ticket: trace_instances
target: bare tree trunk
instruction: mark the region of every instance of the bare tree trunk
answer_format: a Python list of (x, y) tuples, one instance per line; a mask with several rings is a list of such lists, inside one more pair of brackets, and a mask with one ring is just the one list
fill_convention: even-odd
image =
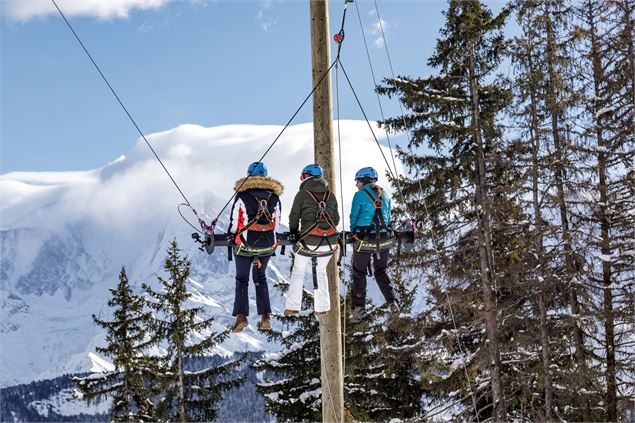
[[(574, 261), (571, 237), (569, 230), (569, 221), (564, 186), (564, 176), (563, 151), (560, 133), (560, 112), (557, 104), (558, 98), (555, 85), (556, 73), (554, 68), (556, 39), (549, 9), (549, 2), (545, 2), (545, 19), (547, 26), (547, 54), (548, 76), (548, 108), (550, 112), (552, 132), (554, 144), (554, 156), (555, 160), (553, 164), (561, 222), (561, 228), (564, 247), (564, 259), (571, 283), (568, 288), (572, 317), (572, 328), (574, 337), (576, 361), (578, 365), (576, 370), (580, 382), (587, 380), (586, 363), (584, 355), (584, 343), (582, 331), (580, 327), (580, 307), (575, 285), (571, 282), (578, 270)], [(587, 401), (583, 409), (583, 421), (589, 421), (591, 416), (590, 405)]]
[[(609, 259), (611, 255), (611, 241), (609, 231), (610, 225), (607, 214), (608, 204), (606, 165), (606, 145), (599, 111), (601, 107), (600, 103), (596, 101), (595, 112), (595, 127), (598, 149), (598, 188), (600, 199), (598, 206), (600, 223), (602, 263), (602, 282), (605, 287), (604, 292), (603, 312), (605, 331), (606, 377), (606, 409), (608, 421), (617, 421), (617, 395), (616, 372), (614, 312), (613, 305), (613, 295), (611, 287), (612, 277), (611, 263)], [(593, 12), (592, 6), (589, 2), (588, 17), (590, 25), (591, 47), (591, 54), (594, 84), (594, 94), (596, 98), (601, 98), (601, 82), (604, 78)]]
[(629, 66), (632, 72), (631, 86), (632, 102), (633, 100), (631, 111), (631, 121), (632, 135), (635, 136), (635, 35), (634, 37), (635, 32), (633, 15), (635, 14), (635, 6), (629, 3), (625, 0), (618, 4), (623, 12), (623, 13), (626, 43), (628, 48)]
[(479, 97), (477, 77), (475, 67), (474, 46), (473, 41), (471, 45), (469, 70), (470, 82), (470, 92), (472, 100), (472, 125), (474, 136), (477, 146), (476, 172), (478, 181), (476, 192), (477, 203), (480, 208), (479, 214), (479, 247), (481, 278), (486, 308), (485, 317), (488, 339), (489, 362), (491, 367), (493, 408), (496, 421), (507, 421), (506, 408), (501, 377), (501, 365), (497, 316), (497, 307), (495, 299), (494, 284), (494, 276), (492, 247), (491, 212), (487, 189), (484, 151), (479, 118), (478, 95)]
[[(539, 171), (540, 167), (538, 157), (540, 149), (540, 137), (538, 129), (537, 109), (535, 95), (535, 88), (532, 83), (530, 90), (531, 118), (530, 133), (532, 144), (532, 198), (533, 202), (535, 226), (534, 237), (534, 242), (541, 270), (539, 274), (544, 274), (544, 269), (546, 264), (544, 254), (542, 220), (539, 197)], [(544, 419), (548, 421), (552, 420), (553, 394), (552, 378), (550, 364), (550, 350), (546, 312), (544, 288), (544, 281), (538, 280), (536, 286), (539, 286), (538, 295), (539, 315), (540, 323), (541, 353), (544, 377), (544, 381), (543, 386), (545, 399), (545, 415)], [(530, 51), (528, 55), (528, 65), (530, 73), (533, 75), (534, 67)]]
[(128, 375), (130, 374), (130, 370), (128, 366), (125, 366), (124, 368), (123, 385), (123, 389), (125, 393), (126, 405), (124, 412), (126, 416), (130, 415), (132, 410), (131, 408), (132, 398), (130, 394), (130, 390), (128, 384)]
[(182, 352), (178, 350), (177, 359), (177, 369), (179, 377), (179, 419), (181, 423), (186, 423), (186, 417), (184, 388), (183, 365), (182, 356)]

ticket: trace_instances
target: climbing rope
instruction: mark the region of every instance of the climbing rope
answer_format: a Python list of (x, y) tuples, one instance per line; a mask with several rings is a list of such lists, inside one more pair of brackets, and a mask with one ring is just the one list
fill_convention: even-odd
[(185, 201), (186, 205), (191, 208), (195, 215), (197, 215), (196, 211), (192, 208), (191, 204), (162, 161), (130, 113), (102, 71), (82, 41), (73, 27), (57, 4), (55, 0), (51, 0), (53, 4), (80, 45), (116, 99), (140, 135), (161, 165), (168, 176)]

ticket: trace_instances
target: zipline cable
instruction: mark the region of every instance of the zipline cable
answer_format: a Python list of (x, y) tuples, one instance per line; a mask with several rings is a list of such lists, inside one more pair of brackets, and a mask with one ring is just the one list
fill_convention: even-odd
[[(259, 159), (256, 163), (261, 163), (282, 135), (317, 89), (329, 73), (336, 63), (338, 59), (335, 59), (323, 74), (310, 92), (291, 117), (280, 132)], [(217, 217), (212, 221), (212, 225), (215, 225), (220, 216), (237, 194), (242, 187), (252, 175), (250, 173), (238, 187), (217, 215)]]
[[(330, 65), (328, 69), (323, 73), (318, 81), (310, 92), (271, 144), (263, 154), (258, 161), (260, 164), (294, 119), (324, 80), (330, 73), (333, 67), (335, 66), (339, 59), (342, 46), (342, 42), (344, 39), (344, 28), (347, 9), (348, 1), (345, 1), (345, 4), (340, 29), (335, 38), (338, 46), (336, 57)], [(250, 173), (243, 181), (228, 200), (212, 222), (212, 227), (214, 226), (222, 213), (226, 209), (242, 186), (243, 186), (252, 175)]]
[[(381, 18), (376, 0), (374, 0), (375, 12), (377, 18), (391, 73), (392, 79), (395, 80), (395, 74)], [(457, 333), (456, 339), (460, 354), (465, 356), (457, 325), (448, 292), (446, 289), (445, 294), (448, 308), (455, 332)], [(462, 360), (462, 365), (467, 382), (477, 422), (480, 422), (478, 409), (476, 403), (475, 395), (472, 389), (472, 384), (466, 364)], [(439, 273), (441, 273), (441, 264), (440, 257), (441, 253), (432, 227), (430, 228), (431, 240), (436, 253), (436, 260)], [(422, 204), (423, 202), (426, 218), (430, 221), (430, 216), (421, 180), (417, 171), (417, 178)], [(413, 138), (409, 127), (407, 124), (401, 99), (399, 97), (398, 102), (403, 123), (405, 129), (408, 137), (409, 146)], [(362, 27), (362, 34), (366, 45), (365, 35)], [(361, 16), (357, 7), (357, 12), (361, 23)], [(370, 55), (367, 48), (368, 59), (370, 64)], [(384, 119), (382, 111), (382, 119)], [(374, 75), (373, 80), (375, 83)]]
[(196, 212), (192, 207), (191, 204), (164, 164), (141, 130), (137, 123), (129, 112), (96, 62), (64, 14), (57, 4), (55, 0), (51, 0), (57, 10), (67, 25), (96, 69), (130, 120), (143, 139), (163, 168), (166, 173), (185, 201), (187, 206), (198, 216)]
[(177, 210), (182, 219), (192, 228), (197, 232), (202, 235), (205, 235), (205, 232), (201, 231), (200, 228), (195, 227), (194, 225), (190, 223), (188, 219), (183, 215), (181, 211), (181, 207), (184, 206), (188, 207), (192, 210), (194, 211), (195, 215), (197, 215), (195, 210), (192, 207), (185, 203), (181, 203), (177, 206)]
[[(80, 38), (77, 33), (55, 1), (51, 0), (55, 7), (94, 66), (136, 129), (161, 165), (164, 170), (185, 201), (177, 207), (178, 213), (186, 223), (200, 233), (202, 233), (199, 229), (193, 226), (183, 215), (180, 210), (180, 206), (186, 206), (191, 209), (195, 216), (199, 219), (199, 223), (204, 223), (200, 218), (188, 199), (152, 146), (141, 129), (116, 92)], [(261, 163), (266, 156), (276, 143), (322, 82), (330, 72), (338, 59), (335, 59), (321, 77), (311, 91), (304, 100), (257, 162)], [(211, 228), (213, 228), (222, 213), (227, 207), (235, 196), (237, 191), (240, 189), (251, 175), (248, 175), (220, 211), (212, 222)], [(343, 28), (346, 9), (345, 7), (340, 33), (343, 34)], [(338, 50), (338, 58), (341, 46), (340, 42)]]
[[(373, 87), (377, 87), (377, 83), (374, 70), (371, 59), (367, 41), (364, 31), (358, 4), (356, 2), (355, 4), (359, 23), (363, 41), (373, 82)], [(397, 175), (396, 181), (398, 188), (404, 207), (406, 207), (405, 200), (401, 189), (401, 185), (395, 157), (392, 146), (388, 129), (389, 128), (385, 127), (385, 133), (388, 146), (391, 152), (392, 162), (396, 177)], [(382, 121), (385, 121), (384, 113), (379, 94), (375, 89), (375, 91)], [(407, 209), (405, 214), (408, 214)]]
[[(340, 116), (339, 80), (339, 68), (336, 63), (335, 69), (336, 105), (337, 127), (338, 153), (339, 170), (340, 190), (341, 219), (342, 227), (341, 233), (345, 234), (345, 210), (344, 205), (343, 182), (342, 154), (341, 141)], [(344, 290), (344, 303), (342, 315), (342, 371), (343, 377), (345, 380), (346, 340), (346, 322), (347, 318), (346, 307), (347, 303), (346, 298), (346, 289)], [(346, 242), (342, 242), (341, 245), (342, 250), (340, 253), (342, 258), (346, 256)], [(341, 268), (341, 279), (345, 281), (346, 272), (345, 271), (346, 266), (345, 262)], [(344, 287), (346, 287), (346, 283), (344, 281)]]
[[(387, 166), (388, 170), (390, 174), (393, 179), (397, 179), (399, 177), (393, 171), (389, 162), (377, 137), (374, 131), (365, 111), (357, 94), (347, 73), (343, 64), (339, 58), (338, 62), (341, 68), (351, 90), (361, 111), (374, 139)], [(398, 185), (399, 193), (402, 198), (402, 200), (405, 204), (403, 193), (400, 186)]]

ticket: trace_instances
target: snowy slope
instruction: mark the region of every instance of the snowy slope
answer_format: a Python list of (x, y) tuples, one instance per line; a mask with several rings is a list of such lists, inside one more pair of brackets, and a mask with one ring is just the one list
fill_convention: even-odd
[[(142, 282), (154, 283), (162, 268), (162, 261), (169, 241), (175, 237), (193, 260), (191, 286), (195, 301), (216, 317), (218, 327), (230, 324), (234, 290), (233, 263), (227, 263), (225, 251), (221, 250), (211, 257), (197, 250), (190, 238), (191, 229), (178, 216), (175, 205), (184, 201), (143, 141), (139, 140), (132, 151), (99, 169), (77, 172), (16, 172), (0, 175), (0, 387), (71, 372), (87, 371), (104, 364), (92, 353), (103, 337), (91, 322), (91, 313), (106, 318), (108, 310), (104, 304), (122, 266), (126, 266), (131, 281), (138, 288)], [(243, 175), (248, 164), (258, 159), (280, 130), (279, 126), (232, 125), (210, 128), (193, 125), (182, 125), (172, 130), (149, 135), (148, 139), (199, 213), (214, 216), (231, 195), (234, 181)], [(299, 169), (312, 161), (312, 124), (300, 124), (289, 128), (265, 160), (271, 176), (282, 181), (286, 188), (282, 196), (284, 222), (299, 182)], [(360, 167), (375, 166), (383, 175), (385, 164), (365, 122), (342, 121), (344, 193), (349, 202), (354, 190), (353, 174)], [(250, 327), (244, 333), (230, 337), (218, 352), (224, 355), (236, 350), (266, 350), (272, 348), (263, 336)], [(288, 259), (275, 257), (268, 273), (272, 280), (287, 277)], [(270, 289), (274, 310), (282, 310), (284, 300), (275, 289)], [(221, 229), (225, 229), (227, 209), (220, 222)], [(187, 218), (194, 217), (184, 209)]]

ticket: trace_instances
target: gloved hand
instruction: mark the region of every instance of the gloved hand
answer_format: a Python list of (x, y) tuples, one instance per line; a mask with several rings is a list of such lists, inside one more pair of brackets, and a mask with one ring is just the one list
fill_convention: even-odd
[(290, 232), (288, 236), (288, 241), (294, 243), (298, 242), (300, 235), (298, 232)]

